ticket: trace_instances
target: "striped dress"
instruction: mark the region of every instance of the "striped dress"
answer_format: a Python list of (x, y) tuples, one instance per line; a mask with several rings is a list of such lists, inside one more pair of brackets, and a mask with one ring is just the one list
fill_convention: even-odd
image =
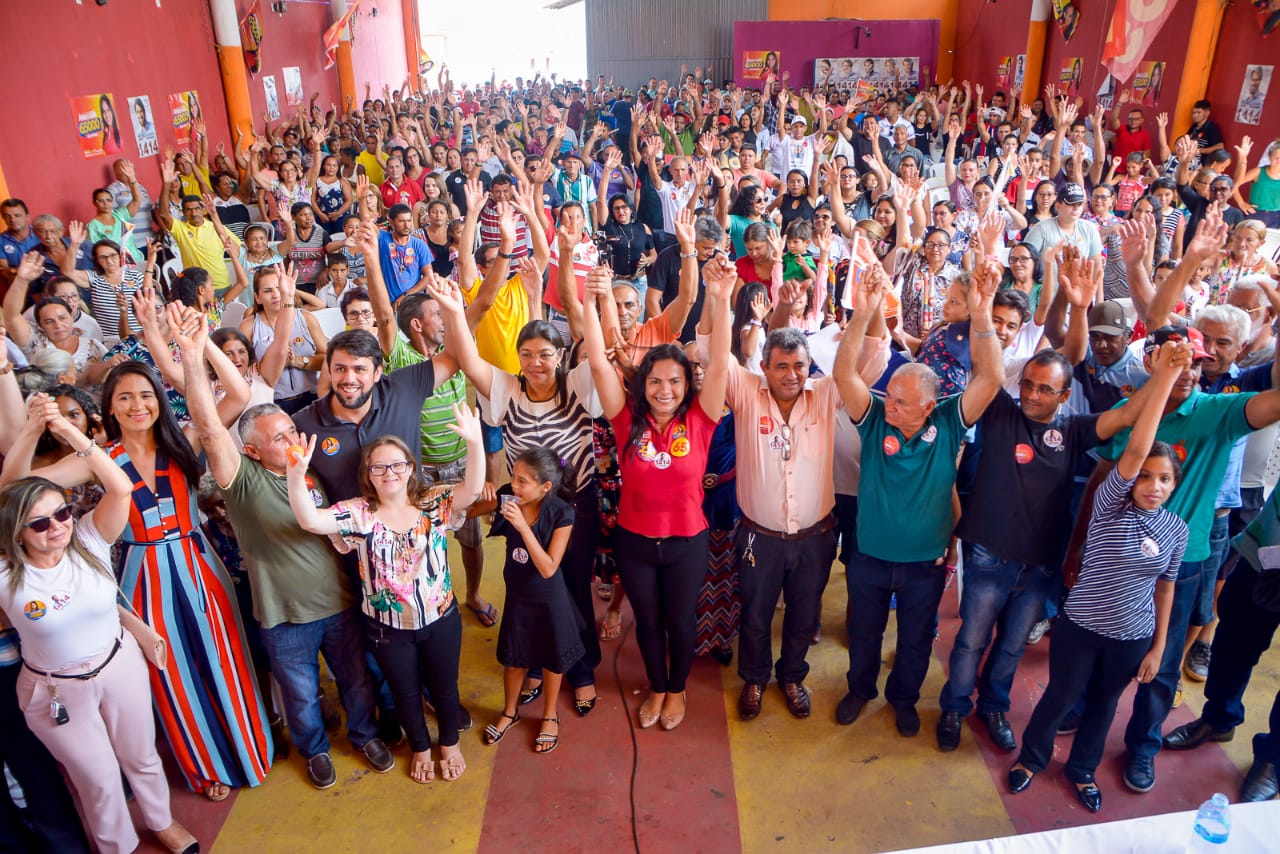
[(707, 473), (719, 476), (718, 485), (706, 491), (702, 508), (709, 524), (708, 571), (696, 605), (696, 655), (706, 655), (716, 650), (730, 650), (739, 630), (741, 618), (741, 603), (739, 577), (734, 545), (740, 512), (736, 501), (736, 452), (733, 415), (727, 406), (712, 438), (708, 456)]
[(147, 485), (121, 444), (110, 447), (109, 454), (134, 483), (128, 526), (120, 542), (120, 588), (143, 620), (166, 639), (170, 651), (167, 670), (149, 669), (155, 711), (189, 787), (200, 793), (216, 781), (232, 787), (258, 786), (271, 768), (273, 749), (266, 712), (257, 687), (232, 582), (199, 528), (195, 497), (181, 469), (158, 449), (155, 464), (155, 493)]

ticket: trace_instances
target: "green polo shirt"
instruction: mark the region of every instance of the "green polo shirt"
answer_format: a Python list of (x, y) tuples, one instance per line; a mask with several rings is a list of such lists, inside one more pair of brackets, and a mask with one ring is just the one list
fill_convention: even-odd
[(899, 429), (886, 423), (884, 401), (874, 396), (861, 422), (855, 422), (862, 439), (857, 522), (858, 551), (879, 559), (899, 563), (933, 561), (945, 553), (953, 528), (952, 493), (957, 471), (957, 455), (968, 431), (961, 414), (960, 394), (941, 399), (922, 429), (908, 441)]
[[(459, 370), (452, 377), (436, 386), (431, 395), (424, 400), (420, 421), (421, 441), (421, 463), (433, 465), (445, 465), (465, 458), (467, 453), (466, 442), (456, 433), (449, 429), (447, 425), (455, 423), (453, 404), (466, 401), (466, 378)], [(384, 369), (388, 372), (424, 362), (426, 358), (414, 348), (403, 335), (398, 335), (391, 354), (384, 357)]]
[[(1209, 537), (1214, 517), (1216, 499), (1223, 482), (1233, 446), (1237, 439), (1253, 431), (1245, 416), (1245, 406), (1254, 393), (1206, 394), (1197, 389), (1173, 411), (1162, 417), (1155, 439), (1171, 444), (1181, 461), (1183, 479), (1164, 506), (1188, 524), (1189, 537), (1183, 560), (1189, 562), (1206, 560), (1210, 554)], [(1124, 452), (1131, 431), (1127, 427), (1097, 449), (1100, 457), (1114, 462)]]

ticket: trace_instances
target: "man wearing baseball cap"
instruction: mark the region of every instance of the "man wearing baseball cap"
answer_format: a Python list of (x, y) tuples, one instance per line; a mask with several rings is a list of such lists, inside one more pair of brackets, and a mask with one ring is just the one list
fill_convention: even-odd
[(826, 132), (825, 118), (821, 121), (818, 132), (806, 136), (807, 120), (803, 115), (796, 114), (791, 120), (789, 132), (786, 136), (780, 136), (775, 147), (778, 151), (779, 156), (776, 161), (780, 165), (781, 177), (785, 177), (791, 170), (800, 170), (807, 176), (812, 174), (816, 150), (816, 142), (820, 135)]
[(1100, 232), (1096, 224), (1080, 219), (1086, 204), (1087, 195), (1083, 186), (1077, 183), (1066, 183), (1058, 197), (1056, 217), (1038, 222), (1028, 231), (1025, 241), (1033, 246), (1042, 257), (1048, 249), (1064, 242), (1078, 249), (1082, 257), (1089, 259), (1100, 258), (1102, 253), (1102, 242)]
[[(1190, 535), (1174, 589), (1172, 608), (1163, 640), (1158, 633), (1155, 643), (1163, 646), (1159, 672), (1152, 682), (1139, 685), (1125, 737), (1128, 754), (1123, 777), (1126, 785), (1135, 792), (1148, 792), (1155, 784), (1154, 758), (1162, 746), (1162, 725), (1170, 710), (1179, 675), (1186, 631), (1204, 586), (1215, 584), (1217, 565), (1211, 566), (1210, 532), (1213, 526), (1216, 500), (1227, 470), (1235, 440), (1280, 420), (1280, 390), (1272, 389), (1256, 393), (1205, 394), (1198, 388), (1204, 361), (1214, 358), (1205, 349), (1202, 331), (1182, 325), (1166, 325), (1152, 331), (1146, 342), (1147, 357), (1166, 341), (1186, 341), (1192, 345), (1194, 362), (1177, 378), (1155, 437), (1173, 446), (1181, 464), (1181, 478), (1166, 507), (1187, 523)], [(1129, 439), (1125, 429), (1098, 450), (1102, 459), (1089, 484), (1094, 487), (1119, 458)], [(1087, 529), (1092, 504), (1091, 489), (1086, 491), (1076, 532)]]

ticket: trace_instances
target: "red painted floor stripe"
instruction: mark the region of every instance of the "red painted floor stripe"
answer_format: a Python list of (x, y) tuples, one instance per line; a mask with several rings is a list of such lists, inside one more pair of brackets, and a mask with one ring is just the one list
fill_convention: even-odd
[[(1007, 771), (1018, 755), (996, 750), (976, 716), (967, 718), (962, 739), (976, 742), (1009, 815), (1019, 833), (1031, 833), (1062, 827), (1091, 824), (1196, 808), (1214, 792), (1221, 791), (1234, 801), (1239, 787), (1241, 773), (1218, 745), (1208, 745), (1188, 752), (1161, 751), (1156, 758), (1157, 786), (1145, 795), (1132, 792), (1123, 784), (1124, 730), (1130, 716), (1135, 687), (1129, 688), (1121, 699), (1107, 741), (1106, 752), (1095, 777), (1103, 796), (1103, 809), (1097, 814), (1090, 813), (1075, 799), (1074, 786), (1062, 775), (1062, 765), (1070, 750), (1072, 736), (1058, 736), (1052, 762), (1023, 794), (1011, 795), (1007, 787)], [(1019, 667), (1011, 695), (1010, 723), (1021, 744), (1022, 735), (1034, 707), (1047, 684), (1050, 635), (1039, 644), (1027, 648)], [(951, 649), (960, 624), (956, 591), (952, 589), (946, 593), (940, 611), (940, 635), (935, 644), (935, 654), (947, 671)], [(1197, 717), (1187, 704), (1172, 712), (1165, 724), (1165, 732)], [(936, 698), (922, 698), (922, 705), (934, 704), (935, 716), (925, 715), (926, 725), (937, 721)], [(933, 738), (933, 732), (921, 733)]]
[[(688, 716), (675, 731), (640, 730), (634, 714), (648, 689), (635, 637), (629, 605), (624, 608), (623, 639), (604, 643), (604, 660), (596, 672), (599, 702), (585, 720), (573, 712), (572, 691), (563, 690), (559, 705), (561, 743), (548, 757), (533, 754), (532, 745), (541, 715), (541, 699), (522, 708), (522, 720), (498, 746), (484, 749), (499, 750), (491, 782), (480, 845), (481, 854), (517, 850), (593, 851), (634, 848), (631, 797), (633, 768), (635, 779), (635, 831), (641, 850), (740, 851), (740, 838), (720, 665), (710, 661), (696, 662), (688, 684)], [(478, 728), (495, 718), (501, 709), (476, 709)], [(552, 829), (560, 817), (569, 817), (568, 834), (556, 834)], [(541, 787), (538, 783), (554, 774), (555, 787)]]

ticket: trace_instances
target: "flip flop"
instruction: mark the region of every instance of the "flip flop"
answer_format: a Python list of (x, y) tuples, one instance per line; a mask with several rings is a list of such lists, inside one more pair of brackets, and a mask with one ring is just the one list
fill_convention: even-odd
[[(607, 611), (605, 618), (601, 623), (600, 632), (600, 639), (607, 641), (615, 640), (619, 638), (622, 630), (621, 623), (621, 615), (620, 611)], [(616, 616), (616, 623), (610, 620), (610, 616)]]
[(441, 766), (441, 774), (444, 781), (451, 782), (459, 779), (466, 769), (466, 764), (460, 752), (446, 757), (442, 757)]
[(497, 624), (499, 617), (496, 607), (490, 602), (487, 608), (482, 610), (474, 607), (468, 604), (467, 607), (477, 618), (481, 625), (487, 628), (492, 627)]

